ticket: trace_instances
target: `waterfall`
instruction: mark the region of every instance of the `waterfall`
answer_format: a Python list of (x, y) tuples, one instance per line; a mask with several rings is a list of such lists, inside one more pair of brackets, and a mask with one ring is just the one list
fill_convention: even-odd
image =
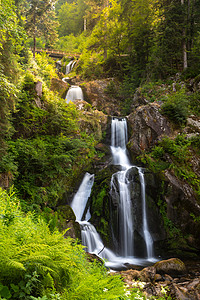
[[(132, 207), (129, 186), (129, 182), (126, 175), (128, 169), (124, 171), (120, 171), (112, 175), (111, 182), (111, 193), (115, 194), (115, 195), (119, 193), (119, 219), (120, 229), (119, 227), (120, 233), (119, 231), (120, 254), (125, 257), (134, 255), (133, 254), (133, 228)], [(117, 189), (115, 181), (116, 182), (118, 183), (118, 189)]]
[(110, 250), (105, 247), (102, 240), (100, 236), (93, 225), (87, 221), (91, 218), (91, 216), (89, 210), (88, 208), (88, 210), (84, 221), (81, 221), (83, 217), (85, 210), (91, 191), (94, 181), (94, 174), (92, 174), (86, 173), (79, 188), (72, 201), (71, 206), (74, 212), (76, 217), (76, 221), (80, 224), (81, 230), (81, 235), (82, 243), (85, 247), (86, 252), (94, 253), (94, 254), (98, 255), (102, 258), (108, 260), (112, 260), (115, 258), (115, 254)]
[(72, 85), (69, 89), (66, 95), (66, 98), (65, 98), (68, 104), (70, 101), (74, 102), (72, 101), (79, 100), (84, 100), (82, 89), (78, 86), (76, 86)]
[(146, 246), (147, 258), (149, 259), (153, 257), (153, 242), (148, 226), (146, 208), (145, 185), (144, 175), (140, 167), (132, 166), (129, 161), (126, 146), (128, 140), (127, 127), (127, 123), (125, 118), (113, 118), (111, 125), (111, 150), (113, 158), (113, 164), (121, 166), (122, 170), (112, 175), (111, 183), (111, 187), (110, 194), (119, 200), (119, 244), (120, 248), (119, 251), (122, 256), (134, 256), (134, 230), (133, 213), (131, 197), (130, 188), (130, 182), (128, 178), (128, 170), (134, 167), (138, 170), (141, 188), (142, 214), (143, 226), (143, 236)]
[(142, 206), (143, 218), (142, 216), (143, 222), (143, 228), (144, 238), (147, 250), (147, 256), (148, 258), (152, 258), (153, 256), (153, 241), (151, 235), (149, 231), (147, 219), (146, 208), (145, 190), (145, 186), (144, 173), (143, 173), (141, 168), (138, 168), (140, 180), (141, 186), (141, 192), (142, 202)]
[(65, 75), (69, 74), (72, 70), (76, 62), (76, 60), (71, 60), (66, 66), (66, 70)]
[[(90, 195), (92, 186), (93, 186), (94, 180), (94, 175), (92, 174), (86, 173), (78, 190), (73, 199), (72, 204), (71, 202), (71, 207), (73, 210), (75, 214), (76, 218), (77, 221), (81, 221), (87, 204), (88, 199)], [(89, 210), (86, 217), (87, 221), (90, 217)]]
[[(110, 195), (118, 200), (118, 211), (119, 233), (118, 239), (119, 245), (119, 250), (117, 254), (105, 247), (101, 238), (95, 227), (89, 222), (91, 216), (88, 208), (84, 221), (83, 218), (94, 181), (94, 175), (92, 174), (86, 173), (79, 188), (72, 201), (71, 206), (76, 216), (77, 223), (79, 222), (81, 229), (81, 235), (82, 243), (85, 247), (85, 251), (93, 253), (106, 260), (105, 265), (112, 269), (121, 269), (126, 268), (128, 264), (145, 265), (150, 261), (155, 262), (155, 258), (153, 256), (153, 240), (150, 233), (147, 220), (147, 216), (145, 190), (145, 180), (143, 170), (141, 167), (134, 166), (130, 163), (126, 146), (128, 139), (126, 118), (113, 118), (111, 125), (111, 150), (113, 158), (113, 164), (119, 166), (122, 170), (112, 174), (111, 183)], [(143, 240), (146, 246), (147, 258), (137, 258), (134, 254), (134, 225), (133, 206), (131, 196), (131, 189), (134, 184), (130, 178), (129, 174), (134, 167), (137, 171), (139, 176), (141, 191), (142, 221), (141, 227)]]

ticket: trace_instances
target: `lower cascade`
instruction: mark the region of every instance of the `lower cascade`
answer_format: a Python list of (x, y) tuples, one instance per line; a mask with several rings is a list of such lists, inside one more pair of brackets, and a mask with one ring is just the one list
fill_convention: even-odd
[[(118, 232), (117, 236), (113, 236), (113, 240), (117, 241), (118, 246), (117, 247), (115, 253), (104, 246), (100, 236), (93, 225), (89, 221), (91, 216), (87, 204), (91, 191), (94, 180), (94, 175), (92, 174), (86, 173), (78, 190), (72, 201), (71, 206), (76, 216), (76, 220), (79, 222), (81, 229), (82, 244), (84, 245), (87, 252), (94, 253), (103, 259), (107, 259), (104, 264), (110, 268), (123, 268), (124, 264), (130, 264), (145, 265), (155, 261), (153, 246), (153, 240), (149, 230), (146, 206), (145, 187), (145, 181), (143, 168), (132, 165), (129, 160), (126, 145), (128, 141), (127, 127), (126, 118), (114, 118), (113, 116), (111, 126), (111, 151), (113, 160), (113, 164), (118, 166), (120, 170), (112, 175), (110, 186), (110, 196), (118, 200)], [(134, 243), (135, 237), (135, 231), (134, 220), (138, 219), (134, 212), (131, 196), (132, 192), (131, 189), (134, 185), (130, 178), (129, 173), (134, 168), (138, 173), (141, 189), (141, 207), (142, 207), (140, 219), (142, 224), (140, 224), (142, 237), (146, 248), (145, 251), (146, 255), (142, 258), (138, 258), (135, 254), (135, 247)]]
[(69, 89), (67, 93), (65, 98), (67, 103), (71, 102), (70, 101), (72, 102), (76, 100), (84, 100), (83, 93), (81, 87), (73, 85), (69, 88)]

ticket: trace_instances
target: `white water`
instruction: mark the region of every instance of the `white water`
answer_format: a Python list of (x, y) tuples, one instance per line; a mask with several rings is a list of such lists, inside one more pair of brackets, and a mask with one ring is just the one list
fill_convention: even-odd
[[(84, 213), (85, 208), (87, 204), (88, 199), (90, 195), (92, 186), (93, 186), (94, 180), (94, 175), (92, 175), (88, 173), (86, 173), (78, 190), (73, 199), (72, 204), (71, 202), (71, 207), (73, 210), (75, 214), (76, 218), (77, 221), (81, 221)], [(88, 212), (85, 219), (88, 220), (89, 220), (90, 216), (89, 212)]]
[(85, 247), (85, 250), (88, 252), (93, 253), (99, 256), (104, 259), (108, 260), (112, 260), (115, 258), (115, 254), (104, 246), (100, 236), (93, 225), (87, 221), (91, 218), (91, 216), (89, 210), (88, 208), (88, 210), (85, 218), (83, 222), (82, 220), (83, 216), (91, 191), (94, 181), (94, 175), (92, 174), (86, 173), (79, 188), (72, 201), (71, 206), (74, 212), (76, 217), (76, 221), (79, 222), (81, 229), (81, 235), (82, 243)]
[[(126, 257), (130, 256), (134, 256), (134, 235), (133, 231), (134, 225), (133, 218), (132, 205), (129, 185), (130, 185), (127, 174), (128, 170), (133, 167), (130, 163), (127, 153), (126, 144), (128, 140), (127, 127), (127, 123), (125, 118), (113, 118), (111, 125), (111, 149), (113, 157), (113, 164), (122, 166), (122, 170), (112, 175), (111, 184), (111, 195), (115, 195), (116, 199), (119, 194), (119, 233), (120, 253)], [(153, 242), (148, 226), (146, 208), (145, 188), (145, 184), (144, 175), (141, 168), (135, 166), (138, 170), (140, 180), (141, 188), (142, 207), (143, 233), (143, 237), (146, 245), (147, 255), (147, 259), (151, 259), (153, 256)]]
[(65, 75), (69, 74), (72, 70), (76, 62), (76, 60), (71, 60), (66, 66), (66, 70)]
[(144, 173), (143, 173), (141, 168), (138, 168), (140, 180), (141, 186), (141, 195), (142, 199), (143, 217), (143, 228), (144, 238), (147, 250), (147, 256), (148, 258), (152, 258), (153, 256), (153, 241), (151, 235), (149, 231), (147, 219), (146, 208), (145, 190), (145, 186)]
[(78, 86), (74, 86), (72, 85), (69, 89), (66, 95), (66, 98), (65, 98), (68, 104), (71, 101), (72, 102), (76, 100), (84, 100), (82, 89)]
[(113, 252), (104, 246), (100, 236), (93, 225), (88, 222), (90, 216), (89, 209), (84, 221), (82, 221), (83, 216), (94, 180), (94, 175), (86, 173), (80, 186), (72, 202), (71, 206), (75, 213), (76, 219), (79, 223), (81, 227), (82, 244), (84, 245), (87, 252), (93, 253), (106, 260), (105, 265), (110, 268), (122, 268), (125, 263), (140, 265), (144, 265), (149, 261), (156, 261), (153, 257), (153, 241), (148, 228), (146, 208), (144, 175), (141, 168), (134, 166), (138, 170), (141, 186), (143, 214), (142, 219), (144, 223), (140, 225), (143, 227), (143, 237), (146, 245), (147, 253), (147, 259), (139, 259), (134, 256), (134, 235), (133, 231), (134, 225), (132, 211), (132, 205), (129, 185), (130, 185), (127, 174), (129, 169), (133, 167), (130, 163), (127, 153), (126, 144), (128, 139), (127, 134), (127, 125), (125, 119), (121, 119), (113, 118), (111, 126), (111, 148), (114, 164), (121, 166), (122, 170), (113, 174), (111, 181), (111, 193), (119, 197), (119, 221), (120, 233), (119, 231), (120, 256), (118, 256)]

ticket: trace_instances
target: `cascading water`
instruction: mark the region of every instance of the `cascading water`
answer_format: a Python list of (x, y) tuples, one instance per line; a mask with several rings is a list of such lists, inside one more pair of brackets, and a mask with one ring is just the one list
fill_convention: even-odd
[(153, 257), (153, 242), (148, 226), (146, 208), (145, 190), (145, 186), (144, 175), (140, 167), (132, 166), (129, 161), (127, 153), (126, 145), (128, 140), (127, 136), (127, 124), (125, 118), (113, 118), (111, 126), (111, 149), (113, 157), (113, 164), (121, 166), (122, 170), (112, 175), (111, 184), (111, 196), (114, 195), (119, 198), (119, 251), (122, 256), (134, 256), (134, 230), (133, 213), (131, 197), (130, 188), (130, 182), (128, 178), (128, 171), (133, 167), (137, 169), (139, 174), (141, 189), (142, 206), (143, 236), (146, 246), (147, 258), (149, 259)]
[[(94, 181), (94, 175), (92, 175), (88, 173), (86, 173), (78, 190), (73, 199), (72, 204), (71, 202), (71, 207), (73, 210), (75, 214), (77, 222), (82, 220), (86, 205), (91, 192), (91, 189), (93, 185)], [(88, 221), (91, 216), (90, 217), (89, 209), (88, 211), (85, 220)]]
[(76, 60), (71, 60), (66, 66), (66, 70), (65, 75), (69, 74), (72, 70), (76, 62)]
[(102, 258), (104, 258), (108, 260), (113, 260), (115, 256), (113, 252), (106, 248), (105, 248), (100, 236), (93, 225), (87, 221), (89, 220), (91, 215), (90, 216), (89, 208), (88, 210), (85, 218), (83, 222), (82, 219), (84, 214), (88, 199), (90, 195), (92, 186), (94, 182), (94, 175), (92, 174), (86, 173), (79, 188), (72, 201), (71, 206), (74, 212), (76, 217), (76, 221), (79, 222), (81, 229), (81, 233), (82, 243), (85, 247), (86, 252), (94, 253)]
[[(76, 219), (79, 223), (81, 228), (82, 244), (84, 245), (87, 252), (94, 253), (104, 259), (106, 259), (105, 265), (111, 268), (123, 268), (125, 263), (144, 265), (149, 261), (156, 261), (153, 257), (153, 241), (148, 227), (146, 207), (144, 174), (142, 168), (131, 165), (128, 156), (126, 146), (128, 139), (126, 118), (113, 118), (111, 126), (111, 150), (113, 158), (113, 164), (119, 166), (122, 170), (113, 174), (111, 180), (111, 185), (110, 196), (115, 195), (115, 197), (119, 199), (119, 250), (117, 255), (104, 246), (100, 236), (93, 225), (87, 221), (90, 219), (89, 208), (85, 217), (82, 221), (84, 215), (88, 200), (94, 180), (94, 175), (86, 173), (80, 186), (72, 202), (71, 206), (75, 213)], [(129, 179), (129, 172), (132, 168), (136, 168), (140, 178), (142, 209), (142, 235), (146, 245), (147, 259), (136, 258), (134, 254), (134, 230), (133, 211), (131, 195), (131, 187), (133, 184)]]
[(65, 98), (68, 104), (71, 101), (72, 102), (76, 100), (84, 100), (82, 89), (78, 86), (76, 86), (72, 85), (69, 89), (66, 95), (66, 98)]
[(143, 215), (143, 226), (144, 238), (146, 246), (147, 252), (147, 256), (148, 258), (152, 258), (153, 256), (153, 241), (151, 235), (149, 231), (147, 220), (146, 207), (145, 190), (145, 186), (144, 173), (143, 173), (141, 168), (138, 168), (140, 180), (141, 186), (141, 195), (142, 199)]

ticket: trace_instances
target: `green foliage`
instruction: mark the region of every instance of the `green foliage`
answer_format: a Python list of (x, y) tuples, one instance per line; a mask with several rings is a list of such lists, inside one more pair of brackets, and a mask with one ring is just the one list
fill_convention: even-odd
[(184, 90), (180, 90), (174, 94), (171, 94), (168, 98), (166, 102), (165, 101), (161, 108), (161, 113), (166, 116), (176, 124), (181, 125), (185, 125), (186, 123), (187, 118), (188, 114), (188, 100), (186, 94)]
[(85, 8), (84, 2), (79, 0), (76, 0), (71, 3), (67, 2), (63, 3), (63, 4), (57, 12), (58, 16), (58, 20), (60, 24), (58, 28), (59, 36), (62, 37), (67, 36), (71, 34), (76, 35), (80, 34), (83, 30), (83, 19)]
[(15, 184), (19, 192), (24, 199), (29, 199), (29, 203), (35, 203), (43, 205), (47, 204), (55, 206), (56, 202), (61, 198), (64, 192), (69, 186), (69, 181), (73, 174), (73, 166), (76, 164), (82, 167), (82, 159), (79, 159), (81, 150), (83, 155), (84, 148), (89, 147), (86, 143), (80, 139), (71, 139), (64, 136), (56, 137), (45, 137), (40, 136), (40, 137), (28, 140), (26, 139), (18, 139), (15, 141), (9, 143), (10, 147), (9, 149), (10, 157), (15, 157), (14, 159), (15, 163), (20, 171), (15, 176)]
[(197, 92), (196, 92), (192, 93), (192, 94), (188, 96), (189, 102), (189, 110), (194, 114), (198, 116), (200, 116), (200, 94)]
[(16, 99), (16, 95), (17, 91), (16, 86), (10, 82), (6, 76), (2, 73), (1, 64), (0, 66), (0, 129), (1, 127), (0, 134), (0, 159), (2, 158), (5, 153), (5, 141), (6, 137), (8, 137), (12, 131), (12, 129), (10, 121), (10, 114), (14, 107), (14, 100)]
[(54, 2), (48, 0), (42, 1), (31, 0), (29, 5), (28, 5), (24, 2), (22, 2), (21, 7), (21, 12), (22, 16), (26, 18), (26, 21), (24, 25), (27, 33), (34, 41), (34, 46), (35, 48), (35, 43), (36, 37), (40, 37), (41, 35), (45, 40), (46, 44), (46, 48), (52, 45), (56, 42), (57, 37), (57, 33), (56, 28), (58, 25), (58, 23), (56, 19), (54, 6)]
[(87, 37), (85, 33), (83, 31), (83, 33), (77, 36), (76, 36), (72, 34), (66, 35), (62, 37), (61, 36), (56, 44), (56, 48), (70, 53), (81, 53), (84, 47), (84, 45), (86, 41)]
[[(119, 276), (110, 276), (105, 268), (97, 263), (89, 263), (86, 258), (82, 246), (77, 244), (70, 239), (63, 238), (63, 234), (56, 231), (51, 233), (44, 221), (40, 218), (36, 218), (33, 214), (29, 213), (25, 216), (21, 211), (19, 202), (13, 192), (7, 193), (0, 188), (0, 212), (2, 217), (0, 220), (0, 231), (1, 235), (0, 252), (0, 295), (8, 299), (22, 299), (26, 300), (35, 299), (78, 299), (82, 300), (87, 299), (126, 299), (125, 294), (126, 290), (122, 281)], [(9, 212), (13, 217), (11, 222), (5, 222), (5, 217)]]
[(150, 102), (158, 101), (162, 100), (167, 100), (166, 95), (166, 94), (171, 92), (170, 86), (167, 86), (166, 83), (167, 82), (157, 81), (156, 82), (150, 81), (151, 82), (147, 82), (141, 85), (140, 89), (139, 87), (140, 92), (145, 98), (147, 100)]
[(56, 78), (58, 77), (55, 69), (55, 61), (46, 55), (46, 53), (41, 53), (43, 54), (37, 54), (35, 55), (35, 59), (37, 63), (38, 67), (38, 73), (41, 77), (46, 83), (49, 88), (50, 86), (51, 80), (52, 78)]
[(199, 198), (200, 192), (199, 187), (200, 181), (199, 177), (192, 168), (190, 161), (192, 157), (191, 146), (195, 148), (195, 147), (199, 147), (199, 137), (192, 138), (191, 140), (186, 138), (184, 135), (178, 135), (174, 140), (167, 137), (164, 137), (157, 145), (153, 147), (150, 153), (144, 154), (137, 159), (141, 160), (144, 164), (147, 164), (150, 169), (154, 172), (160, 172), (164, 170), (168, 169), (172, 170), (177, 177), (191, 185)]

